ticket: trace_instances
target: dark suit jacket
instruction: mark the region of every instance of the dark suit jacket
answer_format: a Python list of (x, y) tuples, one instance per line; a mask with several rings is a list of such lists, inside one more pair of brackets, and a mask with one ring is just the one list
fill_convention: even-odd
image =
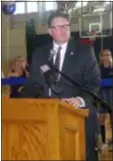
[[(100, 74), (99, 70), (95, 56), (93, 49), (88, 45), (84, 44), (80, 44), (79, 41), (75, 42), (74, 40), (70, 40), (68, 44), (68, 45), (64, 61), (62, 72), (68, 76), (72, 79), (82, 87), (84, 87), (95, 92), (97, 92), (99, 85)], [(40, 71), (40, 66), (47, 64), (48, 59), (50, 54), (50, 50), (53, 48), (52, 43), (50, 43), (42, 48), (36, 49), (36, 50), (33, 54), (33, 56), (30, 73), (30, 77), (27, 82), (28, 85), (30, 85), (34, 83), (34, 82), (37, 83), (37, 87), (39, 84), (38, 91), (39, 89), (38, 93), (40, 97), (48, 97), (48, 85), (47, 85), (43, 75)], [(59, 96), (62, 98), (74, 97), (79, 96), (83, 98), (85, 100), (87, 108), (88, 107), (90, 107), (90, 103), (91, 105), (93, 100), (92, 97), (90, 95), (71, 84), (71, 83), (61, 76), (60, 81), (64, 86), (64, 90), (62, 94)], [(57, 95), (53, 95), (53, 97), (58, 97)], [(43, 92), (40, 91), (41, 88)]]

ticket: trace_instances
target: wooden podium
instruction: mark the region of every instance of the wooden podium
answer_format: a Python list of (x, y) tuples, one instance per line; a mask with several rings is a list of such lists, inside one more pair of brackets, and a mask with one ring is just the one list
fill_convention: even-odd
[(72, 106), (65, 103), (61, 103), (61, 101), (56, 99), (16, 99), (2, 98), (2, 160), (85, 160), (85, 143), (84, 124), (84, 120), (87, 115), (88, 117), (88, 111), (86, 110), (77, 109)]

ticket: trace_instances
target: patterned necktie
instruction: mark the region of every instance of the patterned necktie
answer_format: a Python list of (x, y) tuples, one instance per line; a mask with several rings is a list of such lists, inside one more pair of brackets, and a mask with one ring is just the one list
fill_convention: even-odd
[[(55, 62), (54, 66), (58, 69), (60, 69), (60, 60), (61, 52), (60, 54), (61, 48), (59, 45), (58, 49)], [(55, 78), (57, 81), (59, 77), (59, 73), (57, 71), (55, 74)]]

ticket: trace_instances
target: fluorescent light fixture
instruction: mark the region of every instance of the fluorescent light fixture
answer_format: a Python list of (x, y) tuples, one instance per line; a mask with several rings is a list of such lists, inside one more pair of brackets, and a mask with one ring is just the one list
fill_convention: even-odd
[(105, 8), (96, 8), (98, 9), (94, 9), (93, 12), (104, 12)]

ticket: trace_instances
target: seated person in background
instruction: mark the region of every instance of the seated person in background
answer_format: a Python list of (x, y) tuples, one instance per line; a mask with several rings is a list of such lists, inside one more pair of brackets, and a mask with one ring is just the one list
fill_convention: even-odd
[[(13, 78), (24, 78), (28, 77), (28, 74), (26, 74), (23, 64), (22, 58), (19, 56), (15, 58), (14, 59), (11, 64), (11, 68), (9, 73), (8, 76), (8, 77)], [(18, 85), (20, 84), (16, 85), (11, 85), (10, 90), (10, 97), (13, 98), (18, 98), (20, 96), (20, 92), (22, 88), (22, 85)]]
[[(112, 56), (111, 52), (107, 49), (104, 49), (100, 54), (100, 68), (101, 78), (103, 79), (112, 77), (111, 76), (112, 71), (113, 73), (113, 67)], [(101, 149), (104, 149), (106, 146), (106, 136), (105, 123), (106, 113), (108, 113), (108, 111), (103, 109), (102, 106), (99, 110), (99, 119), (101, 134), (103, 146), (102, 144)], [(113, 91), (112, 87), (106, 87), (108, 88), (103, 88), (100, 90), (100, 94), (102, 98), (108, 102), (111, 106), (112, 108), (113, 106)], [(111, 120), (111, 122), (113, 118), (112, 116), (113, 114), (110, 115)]]

